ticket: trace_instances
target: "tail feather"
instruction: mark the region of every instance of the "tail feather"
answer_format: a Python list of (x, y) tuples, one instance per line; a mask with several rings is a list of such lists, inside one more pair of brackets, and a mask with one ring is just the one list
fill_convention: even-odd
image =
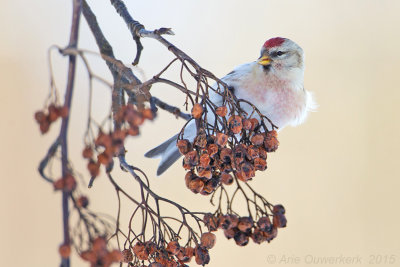
[(181, 157), (181, 154), (176, 146), (175, 142), (176, 142), (178, 135), (175, 135), (160, 145), (154, 148), (146, 153), (145, 156), (149, 158), (155, 158), (160, 157), (162, 158), (157, 170), (157, 174), (158, 176), (165, 172), (165, 171)]
[(178, 149), (176, 149), (165, 158), (163, 158), (158, 167), (157, 172), (157, 176), (161, 175), (163, 173), (172, 165), (182, 156)]
[(178, 135), (179, 134), (175, 135), (160, 145), (152, 149), (146, 153), (145, 154), (144, 156), (149, 158), (153, 158), (161, 156), (166, 150), (170, 145), (172, 143), (177, 140)]

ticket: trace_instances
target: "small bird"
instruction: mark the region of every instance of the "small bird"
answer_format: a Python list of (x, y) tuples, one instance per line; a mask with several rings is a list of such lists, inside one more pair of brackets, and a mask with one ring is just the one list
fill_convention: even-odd
[[(220, 80), (225, 82), (237, 99), (243, 99), (248, 101), (255, 105), (263, 115), (267, 116), (280, 131), (287, 125), (295, 126), (301, 124), (307, 116), (308, 112), (313, 110), (316, 106), (311, 93), (305, 90), (303, 85), (304, 79), (304, 54), (302, 48), (294, 42), (286, 38), (276, 37), (268, 40), (262, 45), (260, 57), (256, 61), (240, 65)], [(182, 156), (176, 146), (177, 134), (160, 145), (146, 153), (145, 156), (151, 158), (161, 157), (161, 161), (156, 174), (160, 175), (164, 172), (175, 162)], [(196, 127), (193, 121), (186, 126), (184, 138), (188, 139), (192, 142), (196, 134)], [(219, 107), (222, 103), (222, 97), (218, 94), (214, 93), (210, 89), (210, 100)], [(242, 107), (246, 112), (251, 111), (251, 107), (246, 105)]]

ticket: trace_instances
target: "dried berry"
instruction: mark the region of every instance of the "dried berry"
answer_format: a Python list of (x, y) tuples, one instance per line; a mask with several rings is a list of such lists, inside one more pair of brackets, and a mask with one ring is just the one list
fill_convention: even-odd
[(212, 213), (207, 213), (206, 215), (205, 213), (203, 220), (205, 224), (209, 229), (209, 231), (216, 231), (218, 229), (219, 223), (219, 219), (211, 214)]
[(245, 233), (241, 231), (237, 231), (234, 236), (234, 239), (237, 245), (242, 246), (246, 246), (249, 242), (249, 238)]
[(98, 237), (94, 239), (92, 243), (92, 250), (96, 252), (106, 249), (107, 241), (102, 237)]
[(70, 245), (66, 244), (62, 244), (59, 248), (59, 253), (61, 257), (65, 259), (69, 258), (71, 253), (71, 249)]
[(251, 118), (250, 120), (252, 124), (251, 130), (254, 131), (257, 126), (258, 128), (259, 122), (256, 118)]
[(233, 150), (233, 153), (236, 165), (238, 165), (244, 161), (247, 153), (247, 147), (245, 145), (241, 144), (237, 145), (236, 145)]
[(232, 162), (233, 156), (232, 150), (229, 148), (223, 148), (220, 153), (220, 159), (225, 163), (230, 164)]
[(239, 219), (236, 215), (232, 214), (227, 214), (229, 215), (225, 215), (220, 219), (220, 223), (219, 225), (221, 228), (226, 230), (229, 229), (237, 227), (239, 222)]
[(275, 205), (273, 207), (272, 213), (275, 214), (285, 214), (285, 209), (283, 205), (279, 204)]
[(71, 192), (76, 189), (77, 184), (75, 179), (72, 175), (68, 174), (63, 178), (62, 178), (64, 181), (64, 190), (67, 192)]
[(253, 165), (248, 162), (245, 162), (240, 165), (240, 175), (238, 175), (238, 179), (239, 179), (245, 182), (251, 179), (255, 176), (255, 169)]
[(184, 158), (184, 165), (188, 166), (190, 170), (191, 167), (192, 168), (197, 165), (199, 161), (199, 157), (198, 156), (197, 151), (191, 151), (187, 153)]
[(69, 115), (69, 108), (66, 106), (61, 106), (60, 108), (59, 106), (59, 111), (60, 117), (65, 118)]
[(259, 157), (263, 159), (267, 159), (267, 152), (264, 148), (260, 147), (258, 149), (259, 153)]
[(202, 234), (200, 242), (201, 246), (206, 247), (208, 249), (209, 249), (213, 248), (216, 242), (216, 238), (215, 234), (211, 233), (212, 232), (207, 232)]
[(154, 116), (154, 115), (151, 109), (149, 108), (144, 109), (142, 110), (142, 114), (144, 118), (149, 120), (153, 120)]
[(190, 261), (194, 254), (194, 249), (191, 247), (185, 247), (187, 248), (181, 247), (177, 255), (176, 256), (178, 259), (179, 260), (185, 263), (190, 262)]
[(249, 231), (253, 226), (253, 219), (250, 217), (243, 217), (239, 218), (238, 226), (237, 226), (240, 231), (245, 232)]
[(116, 129), (112, 134), (112, 139), (114, 144), (116, 140), (118, 142), (123, 142), (126, 136), (126, 131), (120, 129)]
[(259, 148), (257, 148), (257, 147), (253, 145), (249, 145), (247, 148), (247, 152), (246, 155), (249, 160), (252, 160), (259, 157)]
[(108, 153), (104, 152), (100, 154), (97, 157), (97, 159), (100, 164), (107, 165), (112, 161), (112, 158)]
[(273, 216), (273, 223), (274, 227), (281, 228), (286, 227), (287, 221), (287, 220), (284, 214), (285, 214), (285, 210), (283, 206), (279, 204), (273, 207), (273, 212), (272, 210)]
[(198, 265), (204, 265), (209, 263), (210, 259), (210, 257), (207, 248), (201, 246), (197, 246), (195, 249), (195, 260)]
[(203, 195), (208, 195), (212, 193), (214, 191), (215, 187), (212, 180), (208, 180), (208, 181), (204, 183), (204, 185), (203, 189), (200, 193)]
[(260, 158), (256, 158), (255, 160), (254, 158), (254, 166), (256, 170), (264, 171), (267, 167), (267, 164), (265, 159)]
[(222, 183), (226, 185), (230, 185), (232, 184), (234, 180), (231, 174), (224, 172), (223, 171), (220, 177)]
[(90, 146), (86, 146), (83, 151), (82, 154), (83, 158), (90, 159), (93, 157), (93, 151), (91, 147)]
[(278, 228), (274, 227), (270, 230), (272, 231), (266, 232), (263, 231), (262, 233), (264, 237), (265, 237), (267, 242), (269, 242), (277, 236), (277, 229)]
[(111, 251), (110, 251), (107, 256), (108, 260), (112, 263), (113, 262), (121, 262), (123, 260), (123, 256), (121, 252), (119, 250), (115, 249)]
[(95, 142), (96, 146), (101, 146), (108, 147), (112, 145), (112, 140), (111, 136), (100, 131), (97, 138), (96, 138)]
[(150, 267), (166, 267), (167, 261), (166, 259), (161, 256), (157, 256), (155, 259), (156, 262), (151, 263), (149, 266)]
[(190, 182), (189, 181), (189, 186), (188, 186), (191, 191), (197, 194), (198, 193), (199, 193), (203, 190), (204, 186), (204, 183), (202, 179), (200, 178), (195, 178), (195, 179)]
[(55, 190), (63, 190), (65, 185), (65, 180), (62, 178), (59, 179), (53, 182), (54, 191)]
[(273, 131), (266, 132), (265, 135), (264, 146), (267, 152), (272, 152), (276, 151), (279, 145), (279, 142), (277, 138), (277, 133), (274, 129)]
[(193, 105), (192, 112), (191, 113), (194, 118), (197, 119), (201, 118), (201, 116), (203, 113), (203, 108), (201, 104), (197, 103)]
[(224, 117), (228, 114), (227, 113), (228, 110), (226, 106), (221, 106), (216, 109), (216, 114), (219, 116)]
[(198, 176), (203, 178), (210, 179), (212, 176), (211, 167), (209, 166), (205, 167), (207, 168), (199, 167), (198, 168)]
[(224, 229), (224, 234), (227, 239), (229, 239), (234, 238), (235, 234), (240, 231), (236, 228), (230, 228), (225, 230)]
[(257, 146), (262, 145), (264, 141), (264, 136), (261, 134), (258, 134), (254, 135), (251, 139), (252, 144), (256, 145)]
[(133, 261), (133, 254), (131, 250), (129, 249), (124, 249), (122, 252), (122, 261), (126, 263)]
[(40, 124), (44, 121), (47, 120), (45, 113), (43, 111), (39, 111), (34, 114), (35, 120), (38, 121), (36, 122)]
[(144, 119), (145, 119), (143, 115), (136, 110), (135, 109), (133, 105), (129, 104), (127, 106), (123, 108), (122, 112), (123, 116), (123, 119), (126, 121), (131, 125), (129, 126), (140, 126), (142, 123), (143, 125)]
[(100, 164), (92, 160), (90, 160), (87, 166), (88, 169), (91, 176), (94, 177), (98, 176), (100, 171)]
[(48, 118), (49, 122), (53, 122), (57, 120), (60, 116), (58, 108), (53, 104), (51, 104), (48, 108)]
[[(199, 162), (199, 166), (204, 167), (202, 168), (207, 168), (209, 166), (210, 162), (210, 156), (207, 154), (202, 154), (200, 157)], [(198, 175), (201, 177), (203, 176)]]
[(214, 157), (214, 154), (215, 156), (218, 152), (218, 145), (215, 144), (211, 144), (207, 146), (207, 153), (208, 153), (210, 157)]
[(196, 137), (194, 141), (194, 146), (201, 148), (206, 148), (207, 144), (207, 136), (203, 129), (201, 129)]
[(134, 254), (138, 257), (139, 260), (147, 260), (149, 256), (149, 254), (145, 247), (143, 243), (137, 242), (132, 249)]
[(226, 134), (222, 133), (217, 133), (216, 137), (217, 139), (216, 138), (216, 143), (221, 147), (225, 147), (226, 143), (227, 145), (228, 140), (228, 136)]
[(95, 252), (91, 251), (83, 251), (80, 255), (82, 259), (89, 262), (93, 264), (97, 262), (97, 256)]
[(267, 232), (271, 232), (273, 227), (269, 217), (267, 216), (260, 218), (257, 223), (258, 227), (261, 231)]
[(176, 241), (172, 241), (168, 243), (166, 250), (173, 255), (179, 254), (178, 253), (180, 249), (180, 246), (178, 242)]
[(188, 153), (191, 149), (191, 144), (188, 139), (184, 139), (182, 140), (178, 140), (177, 142), (177, 146), (181, 154), (184, 155)]
[(230, 130), (235, 134), (237, 134), (241, 132), (242, 128), (242, 119), (241, 117), (237, 115), (232, 115), (228, 120), (228, 125)]
[(88, 206), (89, 202), (88, 198), (85, 196), (80, 196), (76, 201), (76, 203), (77, 207), (82, 208), (86, 208)]
[(186, 247), (185, 250), (185, 254), (186, 256), (192, 258), (190, 257), (194, 256), (194, 248), (190, 247)]
[(148, 241), (144, 243), (145, 248), (150, 255), (154, 253), (155, 251), (156, 253), (157, 248), (156, 244), (154, 242)]
[(246, 130), (250, 130), (252, 129), (252, 125), (251, 120), (247, 119), (246, 119), (244, 120), (243, 121), (243, 128)]
[(139, 127), (137, 126), (133, 126), (131, 125), (127, 130), (126, 132), (128, 134), (126, 135), (135, 136), (139, 135)]
[(222, 217), (221, 215), (219, 227), (225, 230), (232, 228), (231, 226), (231, 222), (228, 215), (223, 215)]
[(190, 182), (196, 178), (198, 177), (193, 173), (195, 172), (190, 171), (186, 173), (185, 178), (185, 183), (188, 188), (189, 188), (189, 186)]
[(41, 133), (43, 134), (47, 133), (50, 127), (50, 122), (46, 119), (47, 120), (42, 121), (39, 126)]
[(262, 232), (259, 228), (255, 228), (252, 234), (251, 235), (252, 240), (256, 243), (259, 244), (260, 244), (265, 241), (266, 241), (266, 239)]

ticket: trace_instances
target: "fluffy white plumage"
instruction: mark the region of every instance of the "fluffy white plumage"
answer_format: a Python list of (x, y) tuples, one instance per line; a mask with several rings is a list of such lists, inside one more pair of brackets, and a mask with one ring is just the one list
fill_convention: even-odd
[[(303, 123), (308, 113), (316, 107), (311, 93), (305, 90), (303, 85), (304, 77), (304, 53), (300, 46), (287, 38), (276, 37), (266, 41), (262, 47), (260, 57), (257, 61), (241, 65), (236, 68), (222, 79), (227, 85), (233, 89), (233, 92), (238, 99), (245, 99), (253, 104), (281, 130), (288, 125), (294, 126)], [(176, 135), (159, 146), (146, 153), (146, 157), (161, 157), (161, 161), (157, 172), (157, 176), (161, 174), (173, 164), (181, 156), (176, 146)], [(196, 128), (194, 122), (188, 125), (185, 129), (185, 138), (192, 141), (196, 134)], [(210, 92), (210, 100), (219, 107), (222, 103), (222, 99), (220, 95)], [(242, 108), (246, 111), (251, 111), (249, 105), (243, 105)], [(210, 116), (209, 120), (215, 119)]]

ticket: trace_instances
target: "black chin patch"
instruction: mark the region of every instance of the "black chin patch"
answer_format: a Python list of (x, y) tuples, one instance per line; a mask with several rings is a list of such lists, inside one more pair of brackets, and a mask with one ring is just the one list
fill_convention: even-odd
[(271, 68), (271, 65), (269, 64), (267, 65), (263, 65), (263, 69), (265, 72), (269, 72)]

